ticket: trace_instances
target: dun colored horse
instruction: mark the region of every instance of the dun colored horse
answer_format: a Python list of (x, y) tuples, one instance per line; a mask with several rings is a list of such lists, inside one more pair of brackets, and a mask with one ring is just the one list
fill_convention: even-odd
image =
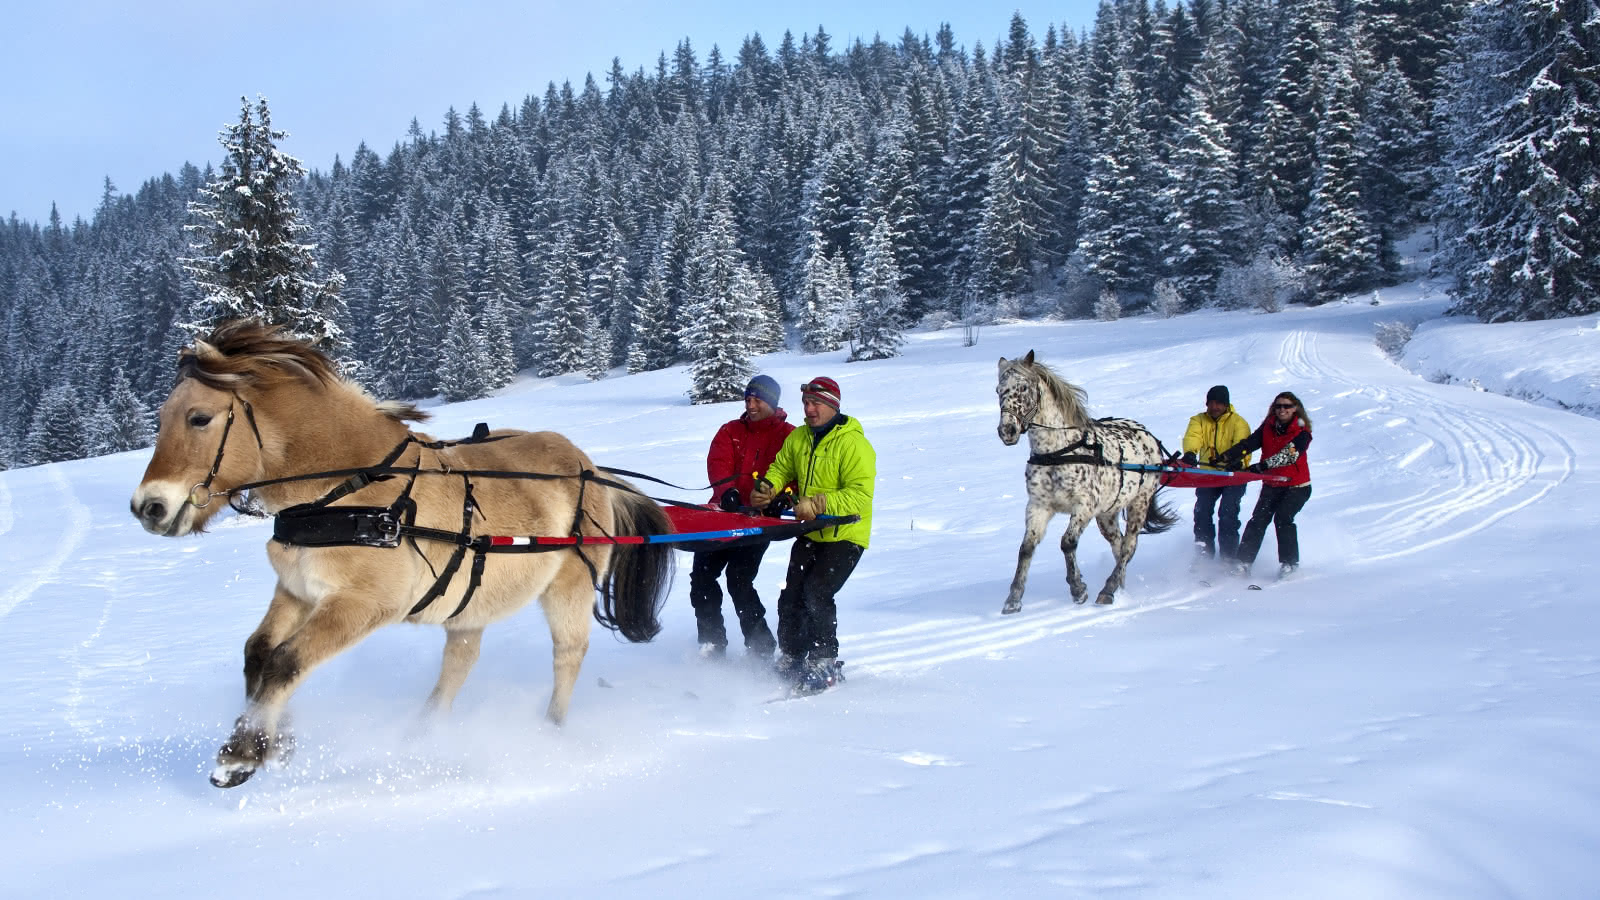
[[(358, 387), (340, 378), (328, 357), (257, 322), (229, 322), (180, 353), (178, 381), (160, 412), (159, 441), (130, 507), (145, 528), (158, 535), (179, 536), (199, 531), (240, 487), (286, 478), (251, 490), (269, 514), (289, 509), (373, 510), (389, 506), (411, 511), (412, 532), (433, 529), (440, 535), (649, 535), (671, 531), (658, 505), (619, 482), (578, 477), (594, 468), (586, 455), (558, 433), (499, 431), (464, 442), (435, 442), (404, 424), (427, 416), (408, 404), (378, 403)], [(659, 631), (658, 611), (671, 575), (670, 549), (664, 544), (565, 547), (552, 552), (493, 554), (476, 572), (450, 564), (458, 545), (448, 541), (390, 537), (389, 546), (312, 545), (279, 540), (276, 534), (265, 549), (278, 579), (266, 614), (244, 645), (246, 708), (220, 752), (212, 783), (231, 788), (288, 751), (284, 705), (310, 671), (382, 625), (401, 621), (444, 626), (443, 666), (425, 709), (447, 712), (478, 656), (484, 627), (510, 616), (537, 596), (552, 633), (554, 680), (547, 716), (558, 724), (564, 719), (589, 639), (589, 615), (634, 641), (647, 641)], [(305, 480), (295, 477), (381, 465), (393, 474), (368, 482), (335, 474)], [(471, 474), (529, 472), (558, 475), (538, 480), (509, 477), (473, 478)]]
[[(999, 438), (1010, 447), (1026, 433), (1032, 450), (1025, 473), (1028, 496), (1025, 515), (1025, 533), (1019, 550), (1017, 567), (1002, 613), (1018, 613), (1032, 556), (1051, 518), (1058, 513), (1068, 514), (1069, 521), (1061, 542), (1073, 601), (1085, 603), (1088, 593), (1075, 558), (1079, 537), (1092, 519), (1112, 547), (1117, 563), (1096, 599), (1099, 604), (1112, 604), (1116, 590), (1123, 585), (1127, 566), (1135, 551), (1139, 535), (1164, 532), (1179, 520), (1171, 511), (1157, 506), (1158, 477), (1154, 470), (1164, 461), (1160, 443), (1143, 425), (1124, 418), (1089, 419), (1083, 391), (1037, 360), (1031, 350), (1024, 358), (1012, 361), (1000, 357), (997, 390), (1000, 408)], [(1119, 518), (1125, 518), (1126, 528), (1119, 528)]]

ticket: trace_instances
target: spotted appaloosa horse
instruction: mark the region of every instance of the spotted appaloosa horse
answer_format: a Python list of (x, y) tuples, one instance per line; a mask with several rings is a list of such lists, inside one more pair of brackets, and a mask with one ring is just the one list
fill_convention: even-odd
[[(1019, 612), (1031, 558), (1051, 518), (1059, 512), (1069, 515), (1069, 523), (1061, 541), (1073, 601), (1085, 603), (1088, 593), (1075, 558), (1079, 537), (1092, 518), (1113, 549), (1117, 563), (1096, 599), (1098, 604), (1112, 604), (1116, 590), (1123, 585), (1127, 566), (1135, 551), (1139, 535), (1164, 532), (1179, 520), (1173, 512), (1157, 505), (1158, 473), (1120, 468), (1121, 463), (1157, 466), (1164, 461), (1160, 444), (1145, 427), (1129, 419), (1091, 419), (1084, 407), (1084, 392), (1038, 361), (1031, 350), (1020, 360), (999, 359), (997, 392), (1000, 406), (999, 438), (1010, 447), (1026, 433), (1032, 452), (1024, 474), (1028, 492), (1024, 536), (1019, 550), (1017, 568), (1002, 613)], [(1119, 513), (1125, 520), (1125, 528), (1119, 531)]]
[[(130, 505), (145, 529), (168, 537), (198, 532), (240, 486), (280, 478), (291, 479), (253, 491), (270, 514), (321, 499), (336, 517), (353, 517), (376, 508), (414, 509), (414, 526), (449, 538), (459, 531), (485, 535), (651, 535), (672, 530), (659, 505), (617, 481), (580, 480), (579, 474), (594, 467), (585, 454), (558, 433), (498, 431), (466, 443), (438, 442), (412, 432), (404, 422), (426, 417), (408, 404), (381, 404), (339, 376), (329, 360), (307, 344), (252, 322), (229, 322), (180, 353), (178, 381), (160, 412), (160, 434), (150, 462)], [(449, 565), (456, 543), (414, 538), (385, 544), (315, 546), (269, 539), (265, 550), (278, 579), (264, 618), (244, 645), (245, 710), (219, 754), (213, 784), (232, 788), (287, 750), (284, 705), (311, 670), (389, 622), (441, 625), (445, 632), (442, 667), (427, 708), (447, 711), (478, 656), (483, 629), (538, 598), (552, 635), (554, 679), (547, 717), (558, 724), (564, 718), (589, 640), (590, 614), (631, 641), (647, 641), (659, 631), (658, 611), (670, 579), (670, 546), (663, 544), (569, 547), (552, 552), (496, 554), (481, 568)], [(387, 474), (340, 494), (351, 471), (392, 461)], [(483, 472), (551, 474), (543, 480), (467, 477)], [(339, 471), (344, 474), (303, 480), (294, 477)]]

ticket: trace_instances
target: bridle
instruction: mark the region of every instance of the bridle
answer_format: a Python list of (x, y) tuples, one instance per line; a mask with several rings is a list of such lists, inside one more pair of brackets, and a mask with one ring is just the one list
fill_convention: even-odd
[(224, 456), (226, 445), (235, 417), (235, 404), (243, 407), (245, 417), (251, 428), (259, 449), (265, 449), (250, 403), (234, 392), (227, 415), (215, 457), (209, 471), (204, 480), (194, 484), (184, 501), (198, 509), (203, 509), (209, 506), (212, 498), (222, 494), (233, 495), (235, 490), (211, 492), (210, 488), (220, 469)]

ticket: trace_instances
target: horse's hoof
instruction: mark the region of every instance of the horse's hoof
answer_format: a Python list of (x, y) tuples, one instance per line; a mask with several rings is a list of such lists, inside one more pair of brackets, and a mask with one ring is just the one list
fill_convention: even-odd
[(1081, 605), (1087, 602), (1087, 594), (1081, 595), (1083, 596), (1074, 595), (1073, 600), (1075, 604)]
[(1097, 605), (1112, 605), (1114, 602), (1114, 596), (1112, 595), (1102, 594), (1097, 597), (1096, 602)]
[(1014, 614), (1021, 611), (1022, 606), (1020, 602), (1008, 602), (1003, 605), (1001, 612), (1004, 615)]
[(216, 787), (225, 789), (239, 786), (251, 778), (256, 771), (256, 766), (245, 764), (221, 764), (216, 767), (209, 776), (210, 783)]

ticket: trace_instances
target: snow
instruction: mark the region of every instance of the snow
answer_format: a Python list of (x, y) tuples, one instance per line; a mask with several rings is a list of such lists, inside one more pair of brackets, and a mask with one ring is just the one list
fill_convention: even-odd
[[(126, 509), (147, 451), (0, 473), (0, 618), (7, 640), (0, 662), (0, 896), (260, 896), (595, 897), (760, 896), (1563, 897), (1591, 895), (1600, 872), (1600, 783), (1593, 565), (1583, 561), (1600, 518), (1600, 477), (1576, 464), (1600, 445), (1600, 421), (1493, 393), (1528, 386), (1568, 404), (1562, 385), (1593, 376), (1592, 319), (1493, 327), (1438, 321), (1419, 330), (1405, 365), (1480, 379), (1484, 392), (1434, 383), (1386, 359), (1372, 342), (1375, 322), (1434, 319), (1442, 303), (1414, 289), (1312, 309), (996, 326), (964, 348), (960, 329), (908, 334), (902, 358), (844, 365), (845, 352), (758, 357), (794, 407), (804, 379), (831, 374), (876, 447), (880, 463), (873, 543), (839, 597), (845, 687), (816, 698), (769, 704), (778, 687), (734, 657), (720, 664), (698, 659), (684, 554), (656, 642), (629, 646), (597, 630), (564, 729), (541, 722), (550, 682), (548, 631), (534, 608), (487, 632), (482, 657), (448, 723), (423, 731), (415, 717), (438, 669), (437, 630), (388, 627), (312, 674), (291, 705), (299, 746), (293, 761), (226, 792), (205, 780), (241, 702), (241, 647), (271, 594), (264, 521), (228, 518), (207, 535), (170, 541), (143, 533)], [(1232, 580), (1204, 589), (1189, 581), (1188, 496), (1169, 494), (1186, 519), (1172, 534), (1144, 537), (1114, 607), (1073, 606), (1052, 529), (1036, 557), (1020, 615), (1000, 617), (1022, 527), (1024, 449), (996, 439), (995, 360), (1032, 350), (1088, 392), (1093, 413), (1139, 418), (1173, 447), (1210, 384), (1227, 383), (1241, 411), (1258, 418), (1277, 389), (1296, 390), (1315, 419), (1314, 495), (1300, 518), (1303, 566), (1297, 578), (1253, 593)], [(434, 408), (433, 435), (465, 436), (475, 423), (563, 430), (602, 463), (701, 484), (705, 446), (736, 404), (689, 406), (685, 369), (595, 381), (521, 379), (492, 399)], [(1112, 567), (1107, 545), (1090, 529), (1078, 554), (1094, 590)], [(788, 544), (771, 549), (757, 585), (771, 610), (784, 572)], [(1275, 568), (1270, 535), (1256, 571)]]
[(1452, 319), (1424, 322), (1418, 328), (1401, 359), (1406, 367), (1430, 380), (1467, 385), (1600, 418), (1600, 318), (1599, 314), (1555, 320), (1488, 325)]

